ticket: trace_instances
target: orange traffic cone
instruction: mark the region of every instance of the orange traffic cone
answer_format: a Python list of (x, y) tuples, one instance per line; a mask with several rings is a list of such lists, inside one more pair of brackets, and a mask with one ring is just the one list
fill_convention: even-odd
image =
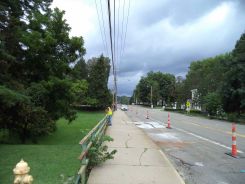
[(149, 119), (149, 114), (147, 109), (147, 112), (146, 119)]
[(171, 125), (170, 120), (170, 113), (168, 113), (168, 117), (167, 128), (171, 129), (171, 126), (170, 123)]
[(232, 123), (232, 150), (231, 154), (233, 157), (237, 157), (237, 153), (236, 138), (236, 127), (235, 123)]

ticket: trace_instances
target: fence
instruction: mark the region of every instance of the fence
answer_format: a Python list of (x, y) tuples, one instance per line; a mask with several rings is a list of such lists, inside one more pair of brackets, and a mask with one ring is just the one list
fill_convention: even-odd
[(85, 156), (87, 156), (88, 151), (92, 145), (94, 141), (97, 141), (101, 139), (105, 131), (107, 123), (107, 116), (105, 116), (87, 135), (81, 140), (79, 144), (81, 145), (82, 151), (80, 156), (79, 157), (80, 161), (81, 159), (81, 166), (79, 172), (78, 170), (78, 175), (76, 179), (75, 184), (85, 184), (86, 182), (86, 169), (89, 162), (89, 159)]

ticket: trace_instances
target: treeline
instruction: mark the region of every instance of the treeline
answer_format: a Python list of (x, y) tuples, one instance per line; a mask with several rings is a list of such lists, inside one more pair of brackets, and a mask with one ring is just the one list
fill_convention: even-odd
[(36, 141), (39, 136), (48, 134), (56, 129), (55, 123), (59, 118), (63, 117), (70, 121), (74, 120), (76, 116), (76, 112), (72, 107), (78, 105), (86, 105), (98, 108), (103, 108), (111, 103), (111, 95), (107, 87), (110, 68), (109, 59), (102, 56), (98, 58), (92, 58), (86, 63), (83, 58), (85, 51), (83, 37), (69, 37), (70, 28), (63, 17), (65, 12), (55, 8), (53, 11), (50, 7), (52, 0), (29, 0), (17, 1), (7, 0), (0, 3), (0, 105), (0, 135), (6, 135), (13, 137), (18, 136), (22, 143), (29, 139)]
[[(201, 107), (203, 111), (205, 111), (214, 116), (231, 113), (235, 116), (240, 116), (245, 110), (245, 32), (237, 42), (232, 52), (214, 57), (192, 62), (190, 65), (189, 70), (185, 78), (177, 77), (171, 74), (158, 72), (149, 72), (146, 76), (141, 78), (134, 91), (131, 101), (136, 101), (147, 104), (151, 104), (151, 86), (152, 88), (152, 100), (155, 105), (159, 102), (163, 105), (172, 106), (174, 102), (177, 102), (177, 108), (180, 108), (182, 104), (185, 104), (188, 99), (192, 99), (192, 105)], [(191, 95), (191, 90), (198, 89), (193, 98)]]
[(120, 104), (124, 104), (128, 105), (130, 100), (130, 97), (126, 96), (117, 96), (117, 103)]

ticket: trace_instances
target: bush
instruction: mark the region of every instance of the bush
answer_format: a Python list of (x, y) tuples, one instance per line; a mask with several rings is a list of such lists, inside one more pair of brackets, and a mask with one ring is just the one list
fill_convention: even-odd
[(89, 162), (87, 168), (88, 169), (86, 173), (86, 178), (88, 178), (91, 171), (94, 167), (101, 164), (107, 160), (109, 159), (113, 159), (114, 158), (114, 154), (116, 154), (117, 150), (108, 151), (108, 146), (103, 143), (107, 141), (109, 142), (114, 140), (110, 137), (111, 136), (103, 135), (99, 141), (95, 140), (94, 140), (91, 148), (89, 149), (87, 157), (89, 160)]
[(195, 109), (191, 109), (190, 112), (192, 114), (201, 114), (203, 113), (199, 110)]
[(180, 108), (174, 109), (170, 107), (167, 107), (163, 110), (167, 111), (180, 112), (185, 112), (185, 110), (183, 109), (178, 109)]
[(94, 167), (104, 162), (109, 159), (113, 159), (114, 158), (113, 155), (117, 152), (116, 150), (112, 150), (110, 153), (108, 150), (108, 146), (102, 143), (107, 141), (109, 142), (114, 140), (109, 136), (103, 135), (100, 141), (94, 141), (92, 147), (89, 149), (87, 157), (89, 158), (89, 162), (88, 169), (90, 170)]
[(211, 117), (212, 116), (216, 116), (218, 113), (216, 112), (222, 112), (222, 106), (221, 101), (220, 94), (219, 94), (215, 92), (211, 92), (213, 93), (208, 93), (204, 98), (204, 106)]
[(236, 122), (238, 119), (238, 117), (236, 113), (231, 113), (227, 114), (227, 120), (232, 122)]

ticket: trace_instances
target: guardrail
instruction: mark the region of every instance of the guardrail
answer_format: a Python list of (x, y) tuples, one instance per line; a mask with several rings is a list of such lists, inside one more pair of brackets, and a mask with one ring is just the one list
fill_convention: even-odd
[(78, 170), (78, 175), (76, 179), (75, 184), (85, 184), (86, 182), (86, 169), (90, 159), (86, 158), (88, 151), (92, 145), (94, 141), (99, 141), (102, 137), (104, 134), (106, 128), (107, 122), (107, 116), (105, 116), (87, 135), (81, 140), (79, 144), (81, 145), (82, 151), (80, 156), (79, 157), (80, 161), (81, 159), (81, 167), (79, 171)]

